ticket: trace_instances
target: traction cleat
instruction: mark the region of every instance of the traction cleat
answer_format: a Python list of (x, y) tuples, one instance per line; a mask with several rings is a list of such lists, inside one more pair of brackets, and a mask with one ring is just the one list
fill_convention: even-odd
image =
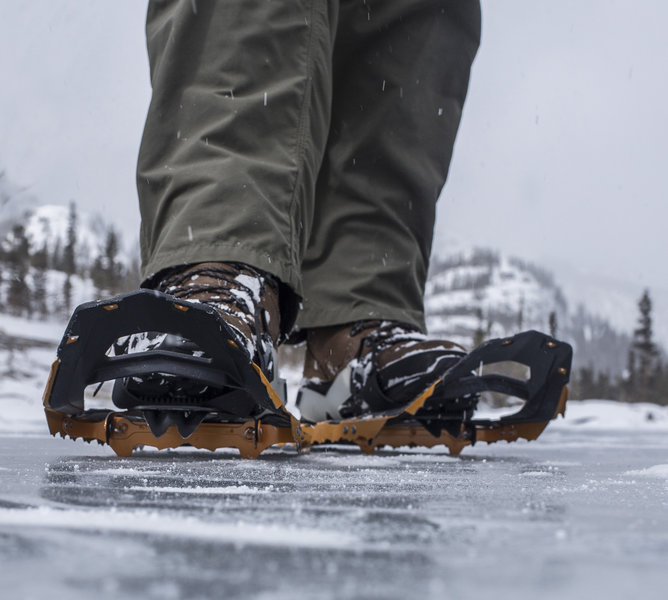
[[(365, 452), (381, 446), (423, 446), (446, 445), (452, 454), (457, 455), (465, 447), (483, 441), (490, 443), (503, 440), (512, 441), (522, 438), (529, 440), (536, 439), (552, 419), (564, 414), (567, 397), (567, 386), (572, 358), (572, 347), (537, 331), (528, 331), (509, 338), (490, 340), (455, 362), (433, 383), (407, 405), (361, 418), (369, 428), (373, 424), (374, 432), (359, 444), (347, 434), (355, 419), (331, 419), (311, 425), (311, 442), (317, 444), (341, 441), (355, 441)], [(490, 392), (523, 401), (523, 406), (516, 413), (496, 419), (474, 419), (474, 411), (482, 394)]]
[[(271, 381), (277, 372), (275, 347), (280, 334), (279, 326), (278, 285), (272, 277), (247, 265), (211, 262), (173, 268), (164, 272), (152, 282), (156, 289), (181, 301), (180, 311), (188, 304), (206, 305), (212, 308), (223, 318), (226, 340), (260, 368)], [(193, 377), (166, 371), (134, 374), (115, 382), (112, 399), (116, 406), (128, 410), (140, 410), (155, 437), (163, 435), (172, 424), (185, 440), (210, 413), (222, 412), (229, 418), (247, 418), (255, 415), (253, 404), (240, 396), (232, 401), (228, 390), (193, 373)], [(126, 337), (113, 347), (116, 355), (143, 353), (153, 350), (202, 358), (211, 358), (189, 338), (160, 331), (148, 331)]]
[(451, 366), (465, 356), (464, 350), (451, 342), (430, 340), (413, 326), (391, 321), (362, 321), (348, 325), (313, 329), (308, 331), (304, 378), (297, 401), (303, 420), (310, 422), (335, 419), (349, 419), (400, 411), (432, 384)]
[[(243, 446), (244, 455), (254, 454), (234, 429), (219, 429), (222, 435), (235, 431), (230, 438), (216, 441), (209, 426), (204, 446), (196, 432), (206, 426), (243, 424), (263, 420), (263, 429), (274, 443), (292, 441), (293, 418), (284, 407), (285, 383), (276, 377), (271, 384), (261, 367), (251, 361), (245, 348), (240, 348), (235, 334), (216, 309), (205, 304), (186, 303), (159, 291), (140, 290), (102, 302), (85, 303), (75, 310), (58, 350), (44, 397), (44, 403), (51, 432), (109, 443), (115, 449), (115, 440), (123, 438), (122, 451), (125, 456), (132, 451), (130, 431), (137, 441), (136, 445), (150, 445), (162, 448), (188, 444), (201, 447)], [(198, 351), (194, 354), (165, 349), (164, 344), (147, 345), (140, 352), (115, 354), (113, 347), (126, 337), (140, 335), (147, 331), (159, 332), (167, 337), (187, 339)], [(85, 408), (85, 387), (115, 380), (112, 401), (120, 411)], [(263, 440), (254, 440), (254, 446), (263, 449)]]
[(174, 410), (145, 410), (142, 411), (142, 415), (152, 433), (156, 438), (160, 437), (166, 433), (170, 426), (175, 426), (179, 434), (184, 440), (190, 437), (202, 422), (209, 412), (202, 410), (196, 411)]
[[(572, 347), (533, 330), (509, 338), (491, 340), (467, 355), (452, 348), (429, 349), (448, 357), (439, 361), (440, 367), (420, 390), (409, 376), (409, 395), (389, 393), (382, 377), (367, 378), (359, 389), (376, 389), (378, 396), (366, 396), (360, 412), (355, 413), (356, 402), (342, 402), (336, 384), (353, 390), (353, 369), (339, 371), (340, 381), (316, 393), (325, 398), (331, 389), (336, 398), (325, 410), (335, 412), (313, 422), (299, 422), (285, 407), (285, 383), (251, 358), (219, 311), (204, 303), (189, 303), (159, 291), (141, 290), (100, 302), (85, 303), (75, 310), (65, 332), (44, 393), (45, 412), (51, 434), (107, 444), (120, 456), (129, 456), (136, 447), (172, 448), (184, 445), (213, 450), (224, 447), (237, 448), (243, 457), (255, 457), (274, 444), (295, 444), (300, 452), (313, 445), (340, 442), (357, 444), (365, 453), (381, 447), (446, 445), (454, 456), (473, 443), (537, 439), (552, 418), (564, 413), (572, 355)], [(519, 399), (524, 405), (514, 414), (495, 419), (475, 419), (475, 411), (480, 396), (490, 392)], [(107, 381), (119, 381), (112, 394), (114, 408), (87, 407), (86, 388)], [(156, 332), (149, 343), (132, 353), (115, 352), (129, 338), (147, 332)], [(170, 338), (185, 341), (195, 353), (168, 349), (163, 340)], [(400, 366), (402, 357), (385, 364)]]

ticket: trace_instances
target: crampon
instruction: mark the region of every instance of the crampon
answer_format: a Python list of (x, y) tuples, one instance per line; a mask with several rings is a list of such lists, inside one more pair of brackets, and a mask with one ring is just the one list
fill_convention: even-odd
[[(285, 382), (277, 378), (271, 382), (237, 345), (222, 317), (210, 306), (185, 302), (157, 291), (141, 290), (103, 301), (86, 303), (75, 309), (59, 347), (44, 394), (44, 405), (50, 434), (107, 444), (120, 456), (130, 456), (134, 449), (149, 446), (161, 449), (188, 446), (207, 449), (237, 448), (242, 457), (253, 458), (274, 444), (293, 444), (302, 451), (319, 444), (354, 443), (366, 453), (380, 447), (445, 445), (456, 456), (467, 446), (480, 442), (535, 440), (552, 419), (565, 412), (572, 347), (533, 330), (507, 338), (488, 341), (461, 359), (423, 392), (400, 407), (380, 414), (318, 423), (302, 423), (287, 410)], [(176, 336), (198, 350), (189, 354), (156, 348), (130, 352), (114, 352), (129, 337), (148, 333)], [(515, 399), (522, 406), (514, 413), (494, 419), (474, 418), (480, 396), (491, 393)], [(95, 395), (105, 382), (114, 382), (113, 407), (99, 405)], [(132, 387), (132, 380), (136, 378), (177, 381), (179, 385), (149, 387)]]

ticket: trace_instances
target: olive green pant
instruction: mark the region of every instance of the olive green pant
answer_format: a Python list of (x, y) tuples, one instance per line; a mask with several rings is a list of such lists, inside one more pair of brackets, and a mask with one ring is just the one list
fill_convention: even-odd
[(142, 221), (141, 238), (143, 276), (148, 283), (167, 267), (206, 261), (244, 262), (274, 275), (302, 301), (298, 324), (302, 328), (331, 325), (372, 318), (397, 320), (424, 328), (423, 295), (432, 240), (436, 201), (445, 181), (468, 84), (470, 70), (480, 39), (480, 10), (478, 0), (185, 0), (150, 2), (146, 27), (153, 94), (139, 156), (137, 176)]

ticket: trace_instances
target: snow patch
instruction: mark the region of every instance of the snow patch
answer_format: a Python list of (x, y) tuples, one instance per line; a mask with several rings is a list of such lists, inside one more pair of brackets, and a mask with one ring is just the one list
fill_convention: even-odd
[(668, 431), (668, 406), (661, 406), (648, 403), (635, 403), (631, 404), (606, 400), (589, 400), (585, 401), (572, 401), (567, 404), (565, 418), (552, 421), (549, 427), (553, 429), (571, 428), (576, 429), (646, 430), (657, 431)]
[(668, 464), (661, 464), (639, 470), (633, 470), (625, 472), (624, 474), (629, 476), (664, 479), (668, 480)]
[(11, 315), (4, 313), (0, 313), (0, 335), (5, 335), (38, 341), (54, 343), (54, 359), (55, 357), (55, 349), (61, 338), (65, 327), (62, 321), (37, 321)]
[(309, 462), (332, 462), (342, 467), (351, 468), (367, 468), (374, 469), (382, 467), (397, 467), (401, 466), (401, 461), (393, 457), (389, 457), (376, 455), (359, 455), (351, 454), (343, 456), (340, 452), (335, 452), (324, 454), (313, 454), (309, 455)]
[(134, 468), (129, 468), (120, 467), (116, 468), (92, 469), (87, 471), (88, 473), (98, 475), (126, 476), (127, 477), (161, 477), (165, 475), (164, 471), (150, 470), (145, 470)]
[(26, 510), (10, 509), (0, 509), (0, 525), (4, 526), (45, 528), (126, 533), (136, 535), (141, 533), (169, 537), (214, 541), (218, 543), (231, 543), (239, 545), (329, 549), (356, 552), (359, 539), (351, 534), (320, 529), (273, 525), (259, 525), (239, 521), (233, 524), (202, 521), (192, 517), (174, 517), (156, 512), (143, 511), (63, 510), (44, 506)]
[(189, 487), (159, 486), (146, 487), (148, 486), (130, 486), (123, 489), (130, 491), (144, 491), (156, 493), (191, 494), (196, 495), (232, 495), (255, 494), (262, 494), (270, 492), (273, 488), (273, 486), (263, 489), (254, 488), (244, 485), (232, 486), (214, 487), (199, 486)]

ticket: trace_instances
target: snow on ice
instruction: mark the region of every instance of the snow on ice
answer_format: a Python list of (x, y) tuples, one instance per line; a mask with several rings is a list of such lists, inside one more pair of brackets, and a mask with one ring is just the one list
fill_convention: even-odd
[[(236, 451), (143, 450), (124, 460), (105, 447), (49, 437), (40, 399), (63, 327), (61, 323), (38, 323), (0, 315), (0, 339), (30, 337), (34, 345), (24, 348), (0, 345), (0, 579), (6, 597), (130, 598), (293, 598), (297, 595), (326, 599), (423, 597), (429, 599), (466, 598), (474, 587), (477, 595), (511, 600), (589, 598), (663, 600), (668, 584), (668, 407), (594, 400), (568, 403), (566, 418), (555, 420), (537, 442), (476, 444), (455, 459), (443, 447), (386, 449), (368, 457), (354, 447), (338, 446), (300, 455), (291, 447), (271, 448), (255, 460), (241, 460)], [(289, 371), (291, 408), (300, 373)], [(108, 393), (102, 390), (97, 401), (108, 402)], [(499, 415), (499, 409), (484, 409), (487, 416)]]

